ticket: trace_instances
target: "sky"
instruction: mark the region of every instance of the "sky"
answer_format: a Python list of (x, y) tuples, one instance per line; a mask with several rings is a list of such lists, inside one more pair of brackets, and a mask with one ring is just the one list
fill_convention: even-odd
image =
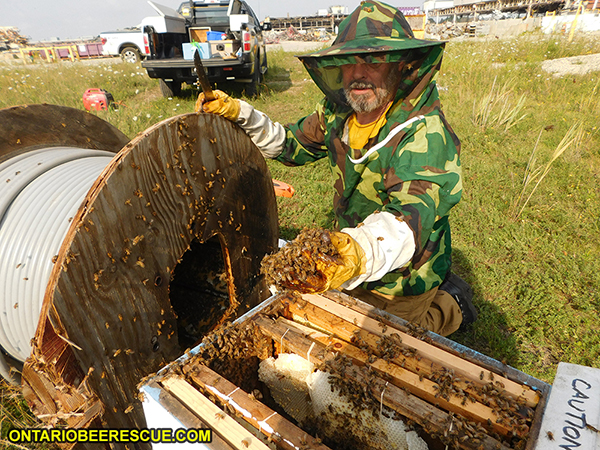
[[(83, 37), (94, 37), (105, 31), (109, 31), (138, 25), (145, 16), (157, 15), (146, 0), (13, 0), (0, 0), (0, 26), (13, 26), (19, 29), (21, 35), (28, 37), (33, 41), (47, 40), (55, 38), (64, 39), (73, 39)], [(349, 13), (359, 5), (360, 0), (292, 0), (246, 0), (261, 20), (268, 16), (275, 17), (314, 15), (319, 10), (335, 5), (347, 6)], [(423, 0), (387, 0), (386, 3), (396, 6), (421, 6)], [(157, 0), (156, 3), (177, 9), (183, 0)]]

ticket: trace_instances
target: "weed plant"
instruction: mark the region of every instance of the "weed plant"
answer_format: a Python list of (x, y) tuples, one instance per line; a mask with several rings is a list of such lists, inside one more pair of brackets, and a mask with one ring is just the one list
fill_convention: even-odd
[[(454, 333), (450, 338), (547, 382), (552, 382), (559, 361), (600, 367), (600, 243), (600, 138), (598, 130), (600, 71), (583, 76), (554, 76), (543, 71), (540, 63), (549, 59), (600, 52), (600, 39), (596, 34), (577, 37), (571, 42), (561, 35), (546, 36), (533, 33), (507, 39), (467, 39), (448, 42), (438, 84), (445, 114), (462, 142), (463, 200), (451, 213), (453, 232), (453, 269), (472, 285), (479, 318), (467, 331)], [(97, 87), (109, 90), (120, 105), (117, 110), (93, 112), (132, 138), (149, 126), (174, 115), (193, 111), (197, 90), (188, 86), (180, 98), (162, 99), (156, 80), (149, 79), (141, 67), (112, 61), (90, 65), (79, 63), (38, 64), (0, 67), (0, 107), (45, 102), (83, 109), (81, 97), (86, 88)], [(290, 168), (268, 160), (271, 176), (295, 186), (296, 196), (278, 199), (281, 238), (292, 239), (305, 226), (335, 227), (332, 211), (333, 179), (324, 160), (305, 167)], [(261, 97), (247, 100), (279, 123), (290, 123), (312, 112), (322, 95), (292, 53), (269, 51), (269, 71), (261, 88)], [(243, 93), (236, 85), (217, 86), (243, 99)], [(535, 189), (529, 180), (538, 167)], [(502, 102), (489, 101), (491, 95), (503, 97)], [(483, 111), (489, 120), (481, 122)]]

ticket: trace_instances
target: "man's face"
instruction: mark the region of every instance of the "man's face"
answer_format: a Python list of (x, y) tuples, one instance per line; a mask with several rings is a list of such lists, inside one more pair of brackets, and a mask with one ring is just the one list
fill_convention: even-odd
[(398, 63), (358, 63), (356, 64), (347, 64), (341, 66), (344, 90), (349, 104), (359, 114), (369, 113), (382, 107), (392, 100), (397, 90), (400, 72), (400, 67)]

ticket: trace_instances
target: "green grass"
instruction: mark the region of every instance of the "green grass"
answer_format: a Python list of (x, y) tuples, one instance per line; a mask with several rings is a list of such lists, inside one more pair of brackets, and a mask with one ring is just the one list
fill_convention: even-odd
[[(469, 332), (453, 335), (454, 339), (550, 383), (559, 361), (600, 367), (600, 347), (597, 318), (600, 305), (600, 247), (595, 239), (600, 227), (600, 190), (598, 186), (600, 163), (600, 141), (597, 130), (598, 100), (591, 95), (597, 90), (599, 73), (558, 78), (541, 71), (540, 64), (544, 59), (600, 52), (600, 40), (595, 36), (568, 44), (565, 38), (526, 35), (504, 41), (449, 43), (439, 83), (443, 88), (442, 99), (449, 120), (463, 143), (464, 197), (452, 216), (456, 269), (475, 287), (475, 304), (480, 310), (480, 319)], [(472, 106), (490, 94), (494, 83), (501, 86), (509, 82), (513, 108), (523, 98), (518, 117), (526, 116), (509, 128), (481, 125)], [(513, 206), (523, 191), (527, 166), (538, 139), (536, 153), (537, 165), (550, 168), (516, 220)], [(553, 155), (570, 128), (578, 123), (582, 124), (582, 136), (552, 162)], [(499, 106), (490, 116), (502, 111)]]
[[(454, 269), (473, 286), (480, 319), (466, 332), (456, 332), (451, 338), (542, 380), (552, 382), (559, 361), (600, 367), (600, 243), (600, 136), (598, 131), (600, 71), (583, 76), (556, 77), (541, 71), (541, 63), (547, 59), (600, 52), (600, 38), (596, 35), (578, 37), (569, 44), (565, 37), (528, 34), (505, 40), (461, 40), (448, 43), (438, 82), (446, 116), (462, 142), (463, 200), (452, 212)], [(0, 107), (43, 102), (83, 108), (81, 97), (87, 87), (107, 88), (122, 105), (120, 109), (95, 113), (131, 137), (166, 117), (192, 111), (197, 91), (187, 87), (182, 98), (162, 99), (156, 81), (148, 78), (142, 68), (119, 63), (88, 66), (82, 64), (62, 63), (53, 66), (39, 65), (0, 69)], [(324, 160), (308, 167), (290, 168), (268, 161), (272, 176), (294, 186), (297, 194), (292, 198), (278, 198), (281, 236), (290, 240), (304, 226), (316, 225), (331, 229), (334, 225), (332, 210), (333, 180)], [(290, 123), (311, 112), (321, 95), (292, 53), (269, 52), (269, 70), (260, 97), (250, 102), (279, 123)], [(523, 184), (533, 149), (537, 167), (548, 167), (548, 171), (517, 216), (514, 204), (525, 191), (527, 199), (533, 185)], [(571, 127), (581, 123), (581, 136), (552, 161), (553, 154)], [(477, 118), (483, 104), (488, 118), (515, 113), (509, 126), (500, 120), (483, 122)], [(482, 101), (495, 90), (497, 95), (505, 85), (505, 99), (494, 106)], [(241, 96), (239, 88), (234, 88), (234, 95)]]
[(14, 386), (8, 385), (4, 380), (0, 380), (0, 449), (18, 450), (24, 448), (28, 448), (38, 450), (50, 450), (57, 449), (57, 447), (40, 444), (27, 444), (27, 446), (17, 445), (10, 444), (7, 440), (7, 435), (10, 430), (16, 428), (31, 428), (40, 426), (37, 418), (32, 414), (18, 389)]

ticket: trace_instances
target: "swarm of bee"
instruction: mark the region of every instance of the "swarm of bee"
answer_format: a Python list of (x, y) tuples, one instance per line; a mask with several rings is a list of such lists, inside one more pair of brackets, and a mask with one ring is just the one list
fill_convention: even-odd
[[(433, 421), (425, 415), (426, 420), (417, 424), (403, 417), (396, 411), (383, 408), (382, 397), (388, 383), (393, 383), (392, 378), (371, 368), (371, 364), (378, 358), (390, 362), (402, 357), (420, 359), (420, 354), (413, 348), (404, 343), (399, 335), (394, 333), (380, 337), (375, 345), (367, 343), (360, 332), (355, 332), (351, 340), (353, 345), (359, 348), (370, 356), (365, 366), (358, 366), (349, 358), (342, 353), (326, 359), (318, 368), (329, 374), (328, 381), (332, 392), (336, 391), (350, 403), (350, 410), (368, 414), (374, 418), (383, 416), (393, 420), (401, 420), (421, 436), (428, 435), (434, 445), (445, 445), (454, 449), (463, 448), (468, 443), (478, 449), (489, 448), (489, 438), (493, 438), (496, 442), (514, 450), (521, 450), (526, 446), (528, 433), (533, 418), (534, 410), (526, 405), (525, 397), (513, 398), (507, 395), (503, 383), (494, 378), (493, 374), (482, 370), (478, 381), (471, 381), (458, 376), (450, 369), (444, 367), (432, 368), (431, 372), (422, 374), (420, 381), (427, 379), (435, 383), (436, 397), (449, 401), (453, 397), (461, 398), (463, 407), (469, 402), (480, 402), (492, 409), (494, 417), (482, 423), (473, 422), (457, 413), (448, 412), (447, 422)], [(193, 374), (196, 364), (205, 364), (247, 392), (255, 392), (265, 396), (265, 403), (277, 410), (268, 390), (259, 381), (257, 375), (259, 362), (277, 353), (276, 346), (272, 340), (261, 333), (260, 328), (253, 321), (242, 324), (226, 324), (206, 336), (203, 341), (202, 351), (191, 358), (187, 369), (183, 367), (183, 374)], [(374, 438), (368, 429), (363, 430), (356, 416), (330, 406), (326, 411), (303, 424), (304, 431), (321, 436), (326, 444), (337, 450), (356, 448), (374, 448), (369, 442)], [(283, 304), (276, 303), (266, 308), (264, 312), (268, 317), (278, 317), (284, 313)], [(494, 429), (494, 421), (502, 424), (513, 432), (501, 436)], [(410, 334), (426, 337), (423, 330), (413, 326)], [(291, 292), (292, 297), (299, 297), (298, 292)], [(356, 427), (361, 428), (363, 434), (356, 432)]]
[[(385, 381), (377, 377), (375, 373), (366, 366), (357, 366), (343, 354), (338, 354), (333, 358), (327, 360), (319, 366), (319, 370), (329, 373), (328, 381), (331, 392), (335, 392), (348, 403), (345, 405), (338, 402), (330, 402), (326, 410), (322, 411), (315, 419), (313, 423), (308, 423), (308, 431), (323, 438), (323, 442), (331, 448), (336, 450), (397, 448), (397, 436), (393, 437), (388, 436), (389, 430), (384, 424), (376, 425), (383, 417), (389, 420), (405, 420), (394, 411), (382, 406), (379, 393), (385, 386)], [(403, 425), (397, 425), (404, 430)], [(393, 440), (388, 443), (388, 438)]]
[(265, 256), (261, 265), (261, 271), (265, 276), (267, 283), (274, 285), (280, 290), (293, 290), (308, 293), (322, 292), (326, 281), (326, 277), (317, 265), (317, 261), (327, 264), (336, 264), (340, 256), (338, 251), (332, 243), (329, 234), (326, 230), (316, 228), (312, 229), (304, 228), (296, 238), (287, 244), (275, 254)]
[(374, 373), (367, 369), (360, 371), (365, 379), (362, 383), (346, 376), (347, 371), (357, 371), (361, 368), (354, 365), (350, 359), (342, 354), (338, 354), (332, 359), (328, 360), (318, 368), (330, 374), (329, 382), (332, 390), (337, 389), (341, 395), (347, 398), (356, 410), (369, 410), (375, 418), (379, 415), (380, 407), (380, 403), (376, 398), (375, 389), (377, 386), (378, 380)]
[(407, 334), (418, 339), (431, 344), (432, 340), (428, 335), (428, 330), (414, 323), (410, 322), (407, 325)]
[(258, 381), (256, 376), (259, 361), (272, 355), (272, 346), (251, 322), (243, 325), (233, 325), (229, 323), (223, 325), (211, 333), (205, 336), (203, 340), (202, 352), (193, 356), (187, 364), (193, 374), (196, 364), (202, 364), (207, 366), (244, 390), (250, 392), (257, 388)]

